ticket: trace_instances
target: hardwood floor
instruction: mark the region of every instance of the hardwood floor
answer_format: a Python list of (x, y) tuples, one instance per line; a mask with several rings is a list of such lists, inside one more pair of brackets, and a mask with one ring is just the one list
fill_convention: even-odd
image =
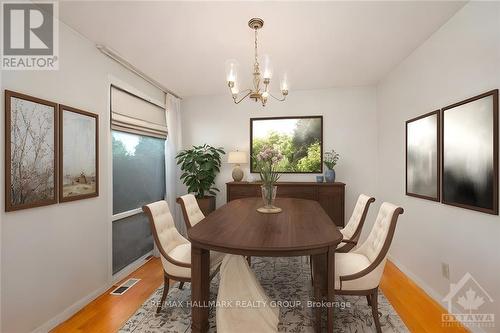
[(441, 315), (448, 312), (443, 307), (431, 298), (419, 287), (395, 266), (392, 262), (388, 261), (383, 275), (380, 287), (385, 295), (406, 325), (411, 332), (426, 333), (446, 332), (447, 333), (459, 333), (470, 332), (462, 327), (441, 327)]
[[(114, 296), (109, 294), (112, 288), (93, 301), (69, 319), (54, 329), (52, 332), (80, 332), (105, 333), (116, 332), (127, 320), (162, 283), (163, 279), (161, 263), (159, 259), (153, 258), (140, 268), (128, 276), (141, 279), (134, 287), (121, 296)], [(453, 328), (441, 327), (441, 314), (446, 312), (439, 304), (430, 298), (427, 294), (405, 275), (392, 263), (388, 261), (382, 280), (381, 287), (384, 293), (411, 332), (426, 333), (436, 333), (440, 332), (451, 333), (459, 333), (468, 332), (465, 328), (457, 327)]]
[[(163, 272), (160, 259), (156, 258), (152, 258), (146, 263), (123, 280), (133, 277), (141, 279), (138, 283), (124, 294), (120, 296), (108, 294), (116, 287), (112, 287), (69, 319), (54, 329), (52, 332), (64, 333), (73, 332), (104, 333), (116, 332), (127, 320), (163, 282)], [(116, 286), (122, 283), (121, 280)]]

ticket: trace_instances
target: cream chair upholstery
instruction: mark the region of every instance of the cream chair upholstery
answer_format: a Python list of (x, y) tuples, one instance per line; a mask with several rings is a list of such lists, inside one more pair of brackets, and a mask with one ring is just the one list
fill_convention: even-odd
[(378, 303), (377, 301), (379, 284), (384, 270), (388, 252), (395, 230), (398, 217), (403, 213), (403, 209), (390, 203), (385, 202), (381, 206), (378, 215), (371, 231), (367, 239), (356, 249), (347, 253), (335, 253), (335, 285), (336, 293), (344, 295), (366, 295), (368, 302), (371, 306), (377, 332), (381, 332), (380, 322), (378, 316)]
[[(222, 333), (245, 332), (250, 332), (269, 333), (278, 332), (279, 314), (279, 308), (270, 306), (270, 300), (243, 256), (234, 255), (228, 254), (224, 259), (220, 271), (220, 281), (217, 299), (218, 304), (232, 304), (232, 306), (226, 306), (218, 307), (216, 311), (216, 322), (217, 332)], [(256, 307), (237, 306), (238, 301), (246, 302), (246, 304), (260, 304)]]
[[(370, 204), (374, 202), (375, 198), (368, 196), (364, 194), (360, 194), (358, 198), (355, 206), (351, 216), (348, 222), (343, 229), (340, 230), (343, 236), (342, 242), (337, 245), (336, 252), (343, 252), (343, 253), (351, 251), (357, 244), (369, 209)], [(313, 285), (313, 263), (312, 256), (310, 256), (310, 266), (311, 282)]]
[(358, 198), (355, 206), (351, 216), (348, 222), (344, 228), (340, 230), (343, 236), (343, 240), (337, 247), (337, 252), (349, 252), (357, 243), (361, 234), (362, 229), (369, 209), (370, 204), (374, 202), (375, 198), (368, 196), (364, 194), (360, 194)]
[[(164, 288), (161, 302), (157, 310), (159, 312), (168, 292), (170, 279), (181, 282), (179, 287), (182, 288), (183, 282), (191, 282), (191, 243), (178, 232), (166, 201), (163, 200), (146, 205), (142, 207), (149, 219), (155, 243), (159, 251), (164, 272)], [(223, 253), (211, 253), (210, 258), (211, 270), (215, 273), (223, 258)]]
[(188, 229), (192, 227), (205, 218), (205, 216), (199, 207), (196, 197), (192, 194), (187, 194), (180, 197), (176, 200), (181, 206), (186, 227)]

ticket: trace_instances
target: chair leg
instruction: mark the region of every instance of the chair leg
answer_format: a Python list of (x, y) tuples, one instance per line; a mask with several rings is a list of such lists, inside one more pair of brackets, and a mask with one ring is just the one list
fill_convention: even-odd
[(370, 297), (370, 304), (372, 309), (372, 313), (374, 320), (375, 325), (377, 333), (381, 333), (382, 332), (379, 318), (378, 307), (378, 289), (376, 289)]
[(371, 299), (371, 295), (366, 295), (367, 302), (369, 306), (371, 306), (371, 302), (370, 297)]
[(251, 256), (247, 256), (247, 259), (246, 257), (248, 265), (251, 267), (252, 261), (252, 257)]
[(157, 314), (160, 313), (163, 304), (165, 300), (169, 290), (169, 280), (167, 276), (165, 274), (164, 276), (164, 287), (161, 299), (156, 311)]
[(184, 284), (184, 283), (182, 280), (179, 285), (179, 289), (181, 289), (182, 291)]

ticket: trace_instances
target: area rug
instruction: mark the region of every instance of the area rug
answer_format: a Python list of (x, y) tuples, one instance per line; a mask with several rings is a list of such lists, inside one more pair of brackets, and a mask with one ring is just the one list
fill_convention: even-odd
[[(252, 267), (261, 284), (275, 305), (280, 305), (280, 317), (279, 332), (314, 332), (313, 309), (310, 302), (313, 298), (313, 293), (311, 285), (309, 264), (306, 257), (276, 258), (253, 258)], [(169, 332), (181, 333), (190, 332), (190, 284), (186, 283), (182, 290), (178, 289), (178, 282), (170, 290), (161, 312), (156, 315), (156, 308), (162, 293), (162, 287), (156, 290), (151, 296), (118, 332), (150, 333)], [(334, 327), (335, 332), (348, 333), (375, 332), (371, 310), (368, 305), (365, 297), (347, 296), (336, 296), (336, 303)], [(409, 332), (406, 327), (384, 295), (380, 291), (379, 296), (379, 312), (382, 314), (380, 318), (383, 332)], [(216, 301), (219, 280), (217, 275), (211, 282), (210, 295), (210, 300)], [(215, 308), (211, 308), (209, 316), (210, 332), (216, 332)]]

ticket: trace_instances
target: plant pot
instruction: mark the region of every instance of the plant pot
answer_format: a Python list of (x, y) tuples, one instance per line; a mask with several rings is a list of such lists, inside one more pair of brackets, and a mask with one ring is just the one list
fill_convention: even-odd
[(335, 176), (336, 178), (335, 170), (331, 169), (326, 169), (325, 174), (325, 181), (329, 183), (331, 183), (335, 182)]
[(216, 204), (216, 197), (214, 196), (206, 196), (202, 198), (197, 198), (197, 201), (201, 211), (202, 211), (205, 216), (209, 215), (209, 214), (215, 210)]

